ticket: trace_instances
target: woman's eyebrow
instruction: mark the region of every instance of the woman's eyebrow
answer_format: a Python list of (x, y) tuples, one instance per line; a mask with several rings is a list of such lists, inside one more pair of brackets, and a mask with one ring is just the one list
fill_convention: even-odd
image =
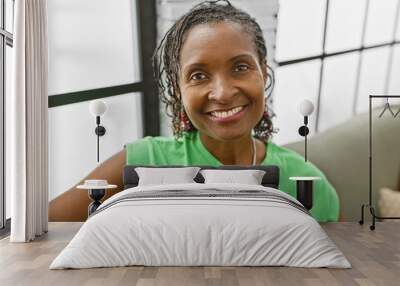
[(242, 59), (252, 59), (255, 57), (251, 54), (247, 54), (247, 53), (245, 54), (241, 54), (233, 57), (228, 61), (233, 61), (231, 62), (236, 61)]
[(195, 62), (193, 63), (189, 63), (191, 64), (184, 65), (182, 69), (184, 73), (191, 70), (195, 68), (203, 68), (207, 66), (208, 65), (199, 62)]
[[(191, 70), (195, 68), (204, 68), (208, 66), (207, 64), (200, 62), (195, 62), (184, 65), (182, 68), (182, 69), (184, 73)], [(242, 53), (244, 54), (237, 55), (233, 57), (228, 60), (230, 62), (234, 62), (238, 60), (245, 59), (251, 60), (255, 57), (252, 54), (248, 53)]]

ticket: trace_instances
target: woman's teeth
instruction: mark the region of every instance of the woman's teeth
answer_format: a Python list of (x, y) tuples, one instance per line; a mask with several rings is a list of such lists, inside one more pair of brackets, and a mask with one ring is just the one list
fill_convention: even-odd
[(228, 117), (233, 115), (239, 112), (243, 109), (243, 106), (238, 106), (240, 107), (237, 107), (227, 111), (223, 111), (221, 112), (215, 111), (211, 112), (211, 115), (215, 117), (222, 118)]

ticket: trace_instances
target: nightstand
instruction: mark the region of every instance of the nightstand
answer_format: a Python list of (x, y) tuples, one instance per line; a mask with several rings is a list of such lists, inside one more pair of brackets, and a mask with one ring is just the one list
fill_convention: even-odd
[(113, 189), (117, 187), (117, 185), (107, 185), (103, 186), (87, 185), (80, 185), (76, 187), (79, 189), (84, 189), (88, 190), (88, 194), (89, 196), (93, 201), (89, 204), (88, 209), (88, 216), (90, 216), (101, 204), (100, 200), (104, 197), (106, 189)]
[(320, 177), (291, 177), (288, 179), (295, 181), (296, 181), (297, 200), (302, 203), (304, 207), (308, 210), (310, 210), (313, 206), (313, 181), (320, 180)]

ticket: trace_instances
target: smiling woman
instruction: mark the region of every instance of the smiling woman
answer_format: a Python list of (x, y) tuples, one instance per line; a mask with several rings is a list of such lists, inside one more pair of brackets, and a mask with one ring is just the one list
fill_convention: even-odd
[[(185, 41), (181, 51), (180, 62), (181, 70), (179, 78), (179, 84), (183, 107), (183, 112), (186, 112), (191, 122), (196, 129), (201, 131), (201, 138), (209, 150), (218, 149), (227, 151), (232, 149), (230, 157), (234, 157), (234, 146), (251, 146), (251, 129), (261, 120), (264, 110), (264, 90), (267, 79), (266, 61), (259, 62), (254, 42), (251, 37), (240, 24), (225, 21), (218, 23), (202, 24), (192, 28)], [(225, 142), (219, 145), (218, 142)]]
[[(207, 1), (197, 5), (179, 19), (166, 34), (156, 51), (153, 58), (156, 78), (159, 88), (161, 101), (165, 102), (167, 113), (171, 118), (174, 137), (147, 137), (125, 145), (124, 149), (98, 167), (85, 179), (96, 178), (108, 179), (109, 183), (122, 185), (122, 169), (125, 164), (170, 165), (276, 165), (280, 168), (280, 190), (295, 196), (295, 184), (289, 180), (289, 176), (317, 176), (323, 178), (315, 184), (314, 206), (310, 213), (320, 221), (334, 221), (338, 219), (339, 211), (339, 202), (336, 192), (320, 170), (312, 164), (307, 162), (298, 154), (278, 146), (271, 142), (271, 135), (274, 131), (266, 102), (265, 90), (273, 86), (272, 71), (268, 67), (266, 59), (267, 53), (265, 42), (260, 26), (250, 15), (234, 7), (227, 1)], [(87, 204), (88, 200), (82, 198), (87, 195), (70, 190), (50, 203), (50, 220), (65, 220), (67, 213), (70, 220), (82, 220), (86, 218), (86, 211), (81, 204)]]

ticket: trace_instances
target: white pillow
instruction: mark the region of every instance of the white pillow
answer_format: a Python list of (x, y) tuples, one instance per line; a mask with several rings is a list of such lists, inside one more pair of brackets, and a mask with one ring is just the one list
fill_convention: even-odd
[(175, 184), (186, 183), (195, 183), (194, 179), (200, 169), (199, 167), (188, 167), (166, 168), (158, 167), (154, 168), (138, 167), (135, 170), (139, 177), (138, 186), (153, 185)]
[(262, 179), (266, 172), (262, 170), (249, 169), (247, 170), (225, 170), (207, 169), (205, 170), (201, 170), (200, 172), (204, 178), (206, 183), (231, 183), (244, 184), (257, 185), (261, 185)]

